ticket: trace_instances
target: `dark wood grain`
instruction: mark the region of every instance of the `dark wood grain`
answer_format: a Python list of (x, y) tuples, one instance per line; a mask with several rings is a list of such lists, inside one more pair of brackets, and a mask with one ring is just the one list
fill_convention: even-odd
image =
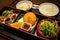
[(8, 6), (14, 1), (16, 0), (0, 0), (0, 8), (1, 10), (4, 6)]
[(35, 4), (40, 4), (46, 2), (50, 2), (56, 4), (59, 8), (60, 10), (60, 0), (30, 0)]
[[(29, 0), (32, 1), (33, 4), (40, 4), (46, 2), (50, 2), (56, 4), (59, 8), (60, 10), (60, 0)], [(13, 1), (16, 1), (14, 0), (0, 0), (0, 9), (3, 7), (8, 5), (9, 7), (10, 3), (11, 5)], [(17, 1), (19, 1), (17, 0), (15, 0)], [(22, 0), (19, 0), (20, 1)]]

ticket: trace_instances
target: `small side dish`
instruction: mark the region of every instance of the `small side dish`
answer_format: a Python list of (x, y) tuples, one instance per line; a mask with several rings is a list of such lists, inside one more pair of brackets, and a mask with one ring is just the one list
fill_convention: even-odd
[(27, 22), (23, 22), (25, 23), (23, 24), (21, 29), (28, 31), (31, 29), (32, 26), (33, 25)]
[(2, 16), (0, 16), (0, 22), (6, 24), (12, 23), (15, 18), (17, 17), (17, 13), (14, 13), (13, 10), (7, 10), (3, 11)]
[(31, 9), (32, 5), (32, 2), (30, 1), (21, 1), (16, 4), (16, 8), (21, 10), (26, 11), (30, 9)]
[(46, 38), (52, 38), (57, 37), (58, 31), (58, 26), (56, 22), (55, 24), (55, 22), (51, 20), (44, 19), (40, 21), (37, 26), (37, 33), (38, 35), (43, 37)]
[(44, 3), (40, 4), (39, 9), (40, 13), (46, 16), (54, 16), (58, 14), (59, 13), (59, 9), (58, 6), (52, 3), (46, 2), (48, 3)]

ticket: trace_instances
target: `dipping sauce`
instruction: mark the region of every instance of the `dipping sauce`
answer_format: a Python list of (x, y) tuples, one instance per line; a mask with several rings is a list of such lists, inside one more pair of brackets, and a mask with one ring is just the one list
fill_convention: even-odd
[(31, 29), (32, 25), (32, 24), (25, 22), (24, 21), (24, 25), (23, 23), (21, 30), (22, 29), (26, 31), (29, 31)]
[(30, 25), (26, 24), (25, 23), (23, 28), (27, 30), (29, 29)]

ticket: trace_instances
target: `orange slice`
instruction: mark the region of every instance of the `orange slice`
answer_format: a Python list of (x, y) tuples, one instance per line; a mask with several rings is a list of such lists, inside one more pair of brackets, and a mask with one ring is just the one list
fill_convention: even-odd
[(22, 27), (23, 22), (16, 22), (9, 25), (12, 27), (18, 29)]

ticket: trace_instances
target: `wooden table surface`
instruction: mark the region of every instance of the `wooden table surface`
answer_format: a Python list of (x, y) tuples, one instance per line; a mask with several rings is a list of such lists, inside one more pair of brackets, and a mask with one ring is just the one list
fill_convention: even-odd
[(0, 9), (4, 7), (4, 6), (8, 6), (14, 1), (16, 0), (0, 0)]
[(46, 2), (50, 2), (56, 4), (59, 8), (60, 10), (60, 0), (30, 0), (35, 4), (40, 4)]
[[(46, 2), (50, 2), (56, 4), (59, 8), (60, 10), (60, 0), (29, 0), (33, 2), (32, 3), (36, 4), (40, 4)], [(5, 6), (8, 6), (13, 2), (18, 0), (0, 0), (0, 9)], [(19, 0), (19, 1), (20, 1), (21, 0)]]

